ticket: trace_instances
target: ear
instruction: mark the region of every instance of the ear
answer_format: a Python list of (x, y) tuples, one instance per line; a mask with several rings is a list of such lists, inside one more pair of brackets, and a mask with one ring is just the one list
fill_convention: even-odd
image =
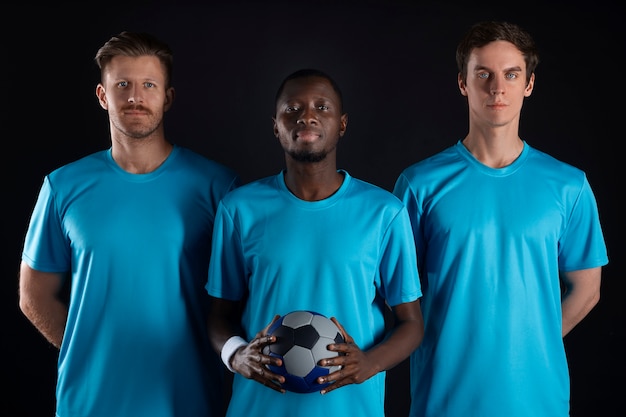
[(171, 107), (173, 103), (175, 96), (175, 90), (172, 86), (166, 90), (165, 96), (164, 111), (165, 112), (167, 112)]
[(274, 136), (277, 138), (279, 137), (279, 134), (276, 119), (275, 117), (272, 117), (273, 129)]
[(529, 81), (524, 91), (524, 95), (525, 97), (529, 97), (531, 95), (534, 88), (535, 75), (533, 72), (530, 77)]
[(106, 96), (106, 92), (103, 85), (100, 82), (96, 87), (95, 94), (98, 99), (99, 103), (103, 109), (108, 110), (108, 105)]
[(340, 123), (339, 136), (340, 138), (343, 137), (347, 129), (348, 119), (348, 115), (349, 114), (345, 113), (341, 115)]
[(462, 76), (463, 75), (459, 72), (457, 76), (457, 81), (460, 92), (463, 96), (467, 96), (467, 92), (465, 84), (463, 81)]

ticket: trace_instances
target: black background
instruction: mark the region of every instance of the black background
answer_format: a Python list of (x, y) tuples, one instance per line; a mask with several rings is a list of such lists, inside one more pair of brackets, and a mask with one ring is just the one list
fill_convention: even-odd
[[(572, 383), (571, 417), (621, 416), (626, 366), (623, 258), (624, 246), (617, 233), (623, 233), (623, 174), (617, 174), (624, 132), (624, 17), (616, 3), (591, 2), (579, 7), (567, 2), (475, 2), (345, 1), (212, 2), (205, 5), (148, 1), (131, 3), (85, 2), (38, 6), (22, 4), (1, 5), (2, 19), (2, 109), (0, 115), (4, 152), (3, 177), (8, 189), (3, 200), (3, 256), (4, 380), (2, 416), (53, 416), (57, 353), (22, 315), (17, 304), (18, 268), (25, 231), (43, 176), (56, 167), (110, 145), (106, 112), (99, 107), (94, 92), (100, 75), (93, 58), (98, 48), (111, 36), (123, 30), (149, 31), (165, 39), (175, 51), (174, 84), (177, 94), (173, 108), (166, 116), (166, 137), (236, 169), (245, 182), (278, 172), (283, 166), (283, 154), (272, 132), (274, 93), (284, 75), (302, 67), (317, 67), (330, 73), (341, 85), (349, 118), (348, 131), (339, 146), (338, 165), (356, 176), (390, 190), (401, 169), (458, 141), (467, 131), (467, 107), (456, 85), (455, 46), (460, 37), (475, 21), (487, 19), (510, 20), (528, 29), (537, 41), (541, 55), (534, 91), (522, 111), (521, 137), (533, 146), (586, 171), (597, 198), (611, 263), (604, 269), (600, 304), (565, 338)], [(406, 362), (388, 373), (388, 416), (404, 416), (408, 410), (408, 376)]]

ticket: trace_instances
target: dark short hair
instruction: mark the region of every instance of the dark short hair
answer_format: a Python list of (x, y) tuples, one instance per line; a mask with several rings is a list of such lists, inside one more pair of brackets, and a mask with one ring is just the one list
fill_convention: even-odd
[(530, 77), (534, 72), (539, 62), (538, 50), (533, 39), (530, 34), (519, 26), (515, 24), (507, 22), (489, 21), (483, 21), (473, 25), (463, 37), (459, 43), (456, 50), (456, 59), (458, 70), (463, 81), (467, 82), (468, 63), (470, 55), (473, 49), (482, 47), (491, 42), (501, 40), (511, 42), (523, 54), (526, 65), (526, 82), (530, 82)]
[(173, 52), (167, 44), (151, 34), (143, 32), (137, 32), (123, 31), (109, 39), (97, 52), (95, 58), (96, 63), (102, 72), (113, 57), (118, 56), (138, 57), (141, 56), (156, 56), (166, 69), (166, 84), (168, 88), (172, 80), (173, 72)]
[(277, 103), (283, 91), (285, 86), (288, 81), (301, 78), (312, 77), (320, 77), (328, 80), (334, 90), (337, 94), (339, 99), (340, 109), (343, 113), (343, 95), (339, 86), (333, 78), (329, 75), (323, 71), (317, 69), (309, 68), (304, 68), (306, 69), (301, 69), (294, 72), (285, 77), (278, 89), (276, 93), (275, 99), (275, 103)]

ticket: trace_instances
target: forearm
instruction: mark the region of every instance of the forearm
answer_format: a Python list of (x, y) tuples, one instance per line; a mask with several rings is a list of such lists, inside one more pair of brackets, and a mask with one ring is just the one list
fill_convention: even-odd
[(595, 292), (591, 294), (581, 292), (571, 291), (564, 296), (562, 302), (562, 337), (566, 336), (572, 329), (586, 317), (599, 301), (599, 292)]
[(597, 304), (600, 298), (600, 276), (601, 272), (600, 268), (594, 268), (592, 269), (569, 272), (563, 274), (566, 289), (562, 296), (561, 306), (562, 312), (562, 337), (566, 336), (576, 325), (582, 321)]
[(423, 324), (420, 320), (404, 321), (393, 329), (390, 335), (382, 342), (370, 349), (366, 352), (368, 359), (372, 361), (371, 363), (376, 364), (377, 372), (389, 370), (396, 366), (408, 357), (420, 344), (422, 340), (424, 329)]
[(20, 307), (23, 313), (44, 337), (53, 345), (57, 348), (60, 348), (62, 342), (66, 324), (68, 311), (66, 305), (58, 300), (49, 300), (45, 302), (35, 302), (21, 297), (20, 303)]
[(60, 295), (65, 278), (65, 274), (38, 271), (31, 268), (23, 261), (20, 266), (19, 305), (22, 312), (50, 343), (59, 349), (63, 339), (68, 313), (67, 304), (61, 299)]
[(239, 332), (236, 332), (231, 326), (227, 326), (224, 322), (219, 322), (215, 320), (210, 320), (208, 327), (209, 335), (211, 343), (216, 352), (220, 353), (224, 345), (232, 336), (239, 335)]
[(221, 299), (211, 298), (211, 310), (208, 317), (207, 324), (207, 328), (210, 341), (217, 354), (221, 352), (224, 345), (232, 336), (236, 335), (243, 336), (239, 322), (240, 318), (240, 310), (239, 303)]

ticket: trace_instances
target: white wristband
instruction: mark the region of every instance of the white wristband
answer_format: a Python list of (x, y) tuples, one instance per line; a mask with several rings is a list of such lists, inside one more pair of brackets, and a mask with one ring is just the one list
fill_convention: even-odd
[(242, 337), (238, 336), (231, 336), (223, 346), (221, 352), (221, 358), (223, 362), (230, 372), (235, 372), (230, 365), (230, 360), (232, 356), (239, 348), (248, 344)]

